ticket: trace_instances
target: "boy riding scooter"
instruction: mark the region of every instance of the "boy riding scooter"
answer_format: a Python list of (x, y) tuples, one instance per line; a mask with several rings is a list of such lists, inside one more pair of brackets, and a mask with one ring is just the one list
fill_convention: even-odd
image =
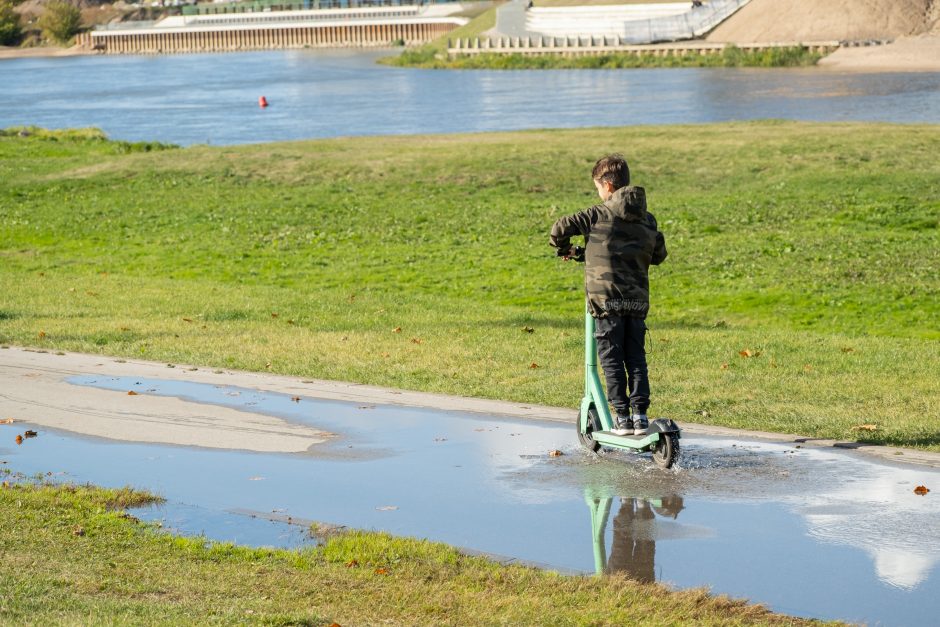
[[(595, 334), (598, 356), (605, 375), (608, 401), (616, 412), (616, 428), (610, 432), (619, 436), (646, 434), (649, 426), (647, 415), (650, 396), (645, 348), (646, 318), (649, 308), (649, 265), (659, 265), (667, 256), (664, 237), (658, 230), (655, 218), (646, 209), (645, 189), (631, 185), (628, 164), (621, 155), (614, 154), (598, 159), (592, 171), (592, 178), (602, 203), (558, 220), (552, 227), (550, 241), (559, 256), (585, 262), (585, 283), (588, 311), (595, 320)], [(584, 235), (585, 248), (571, 246), (570, 237)]]

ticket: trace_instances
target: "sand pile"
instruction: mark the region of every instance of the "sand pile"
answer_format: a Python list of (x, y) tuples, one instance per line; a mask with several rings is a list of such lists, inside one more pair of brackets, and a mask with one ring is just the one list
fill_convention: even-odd
[(934, 31), (940, 34), (940, 24), (935, 23), (940, 16), (940, 0), (752, 0), (747, 5), (718, 27), (706, 38), (710, 41), (742, 43), (761, 42), (891, 39)]

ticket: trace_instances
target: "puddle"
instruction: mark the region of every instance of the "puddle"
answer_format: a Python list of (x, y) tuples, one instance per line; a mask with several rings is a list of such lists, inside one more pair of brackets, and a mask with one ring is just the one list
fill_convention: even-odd
[[(302, 454), (271, 454), (114, 442), (43, 429), (24, 423), (0, 426), (0, 458), (13, 470), (27, 474), (53, 472), (56, 477), (108, 486), (134, 485), (167, 497), (167, 504), (134, 513), (181, 533), (246, 544), (291, 547), (312, 542), (304, 526), (280, 521), (313, 521), (419, 537), (575, 572), (624, 570), (635, 578), (683, 587), (707, 586), (714, 592), (745, 598), (794, 615), (894, 625), (933, 625), (940, 612), (940, 496), (940, 472), (926, 468), (876, 463), (853, 452), (703, 437), (684, 437), (679, 468), (659, 471), (647, 457), (620, 451), (593, 457), (578, 446), (572, 425), (503, 419), (441, 411), (323, 401), (233, 387), (148, 379), (76, 377), (69, 382), (120, 391), (171, 396), (267, 414), (341, 435)], [(13, 438), (28, 428), (40, 433), (17, 447)], [(912, 491), (922, 483), (935, 490), (923, 498)], [(557, 458), (547, 454), (556, 448), (565, 454)]]

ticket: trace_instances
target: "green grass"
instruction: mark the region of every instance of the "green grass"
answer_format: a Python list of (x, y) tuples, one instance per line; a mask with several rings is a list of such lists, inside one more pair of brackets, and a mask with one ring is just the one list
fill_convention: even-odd
[[(98, 138), (0, 136), (0, 343), (290, 374), (576, 408), (582, 389), (583, 269), (554, 259), (546, 237), (554, 219), (596, 202), (589, 172), (597, 157), (611, 150), (624, 150), (668, 241), (670, 259), (651, 272), (650, 362), (654, 414), (703, 423), (940, 449), (940, 281), (938, 126), (763, 122), (691, 126), (614, 128), (470, 135), (358, 138), (233, 147), (197, 147), (133, 152)], [(865, 422), (879, 425), (873, 433), (852, 429)]]
[[(21, 625), (160, 624), (265, 624), (270, 625), (437, 624), (473, 625), (496, 624), (628, 624), (641, 615), (645, 624), (660, 625), (810, 624), (699, 590), (671, 592), (661, 585), (635, 583), (621, 576), (569, 577), (517, 566), (501, 566), (479, 557), (467, 557), (444, 545), (374, 533), (349, 532), (331, 536), (319, 547), (293, 551), (246, 548), (165, 534), (119, 510), (129, 504), (113, 492), (90, 487), (42, 485), (13, 482), (0, 488), (0, 567), (4, 591), (0, 598), (0, 623)], [(153, 498), (144, 494), (137, 501)]]
[(435, 69), (491, 69), (500, 70), (523, 69), (617, 69), (703, 67), (803, 67), (815, 65), (823, 55), (800, 46), (763, 50), (744, 50), (730, 45), (719, 54), (709, 54), (687, 53), (679, 55), (659, 56), (650, 54), (613, 53), (579, 56), (566, 56), (551, 53), (537, 55), (513, 53), (509, 54), (487, 53), (447, 57), (439, 49), (428, 47), (405, 50), (399, 56), (383, 59), (383, 63), (407, 67), (417, 67)]

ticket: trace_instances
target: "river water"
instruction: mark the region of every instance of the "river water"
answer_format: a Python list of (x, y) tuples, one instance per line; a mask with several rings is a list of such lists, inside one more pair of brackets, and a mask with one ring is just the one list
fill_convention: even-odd
[[(940, 122), (940, 73), (842, 73), (821, 69), (713, 69), (448, 71), (389, 68), (374, 62), (389, 51), (351, 51), (295, 50), (241, 53), (168, 56), (94, 56), (0, 60), (0, 126), (35, 125), (53, 128), (98, 126), (115, 139), (161, 141), (182, 144), (233, 144), (357, 135), (469, 132), (539, 128), (688, 123), (775, 118), (818, 121)], [(258, 97), (265, 96), (271, 107), (259, 109)]]

